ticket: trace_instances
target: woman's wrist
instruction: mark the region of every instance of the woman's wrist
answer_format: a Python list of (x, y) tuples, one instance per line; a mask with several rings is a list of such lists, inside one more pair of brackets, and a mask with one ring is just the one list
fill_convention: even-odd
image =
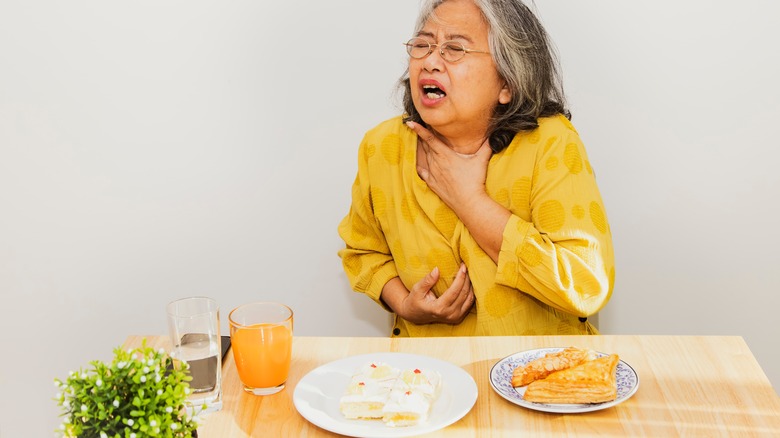
[(456, 213), (465, 226), (483, 250), (497, 263), (498, 254), (500, 250), (504, 229), (513, 213), (484, 193), (484, 195), (477, 196), (471, 199), (469, 203), (460, 207)]
[(402, 318), (404, 318), (402, 307), (403, 301), (409, 293), (409, 292), (398, 277), (394, 277), (385, 284), (380, 294), (380, 300), (397, 315)]

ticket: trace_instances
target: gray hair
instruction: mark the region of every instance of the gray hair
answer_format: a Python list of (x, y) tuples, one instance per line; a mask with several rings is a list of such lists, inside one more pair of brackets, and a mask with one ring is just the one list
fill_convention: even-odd
[[(512, 98), (506, 105), (496, 103), (488, 134), (493, 151), (498, 152), (506, 148), (518, 132), (534, 130), (538, 125), (538, 118), (561, 113), (570, 119), (570, 113), (566, 107), (564, 94), (559, 72), (557, 56), (546, 31), (531, 10), (519, 0), (473, 0), (482, 13), (482, 17), (488, 24), (489, 49), (496, 65), (499, 74), (511, 92)], [(403, 103), (406, 119), (425, 124), (411, 99), (411, 87), (408, 68), (400, 80), (400, 86), (404, 91)], [(434, 9), (447, 0), (423, 0), (415, 28), (416, 35), (434, 13)]]

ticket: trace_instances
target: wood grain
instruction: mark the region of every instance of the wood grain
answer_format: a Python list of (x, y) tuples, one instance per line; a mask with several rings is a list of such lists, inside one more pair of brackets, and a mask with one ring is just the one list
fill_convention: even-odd
[[(742, 436), (747, 437), (780, 436), (780, 399), (742, 338), (734, 336), (601, 336), (483, 337), (441, 338), (295, 337), (290, 377), (284, 390), (275, 395), (262, 397), (247, 394), (242, 389), (230, 351), (223, 365), (223, 410), (206, 416), (199, 430), (199, 437), (330, 437), (339, 436), (314, 426), (297, 413), (292, 398), (295, 385), (306, 373), (323, 364), (352, 355), (380, 352), (402, 352), (430, 356), (456, 364), (472, 375), (478, 387), (478, 398), (474, 407), (463, 419), (444, 429), (427, 435), (433, 437), (591, 436), (623, 437), (630, 436), (672, 437), (677, 436)], [(614, 407), (600, 411), (578, 414), (554, 414), (532, 411), (508, 402), (491, 389), (488, 372), (497, 361), (516, 352), (535, 348), (577, 346), (608, 353), (616, 353), (636, 370), (640, 381), (639, 389), (633, 397)], [(166, 336), (146, 336), (148, 343), (156, 348), (170, 348)], [(142, 336), (130, 336), (125, 343), (126, 347), (141, 345)]]

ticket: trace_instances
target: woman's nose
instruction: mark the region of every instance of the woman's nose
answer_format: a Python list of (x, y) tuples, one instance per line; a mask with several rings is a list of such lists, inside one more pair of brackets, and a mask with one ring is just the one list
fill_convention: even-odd
[(438, 47), (434, 47), (432, 51), (429, 55), (424, 58), (423, 63), (423, 67), (427, 72), (439, 71), (443, 71), (443, 66), (445, 62), (441, 55), (440, 51)]

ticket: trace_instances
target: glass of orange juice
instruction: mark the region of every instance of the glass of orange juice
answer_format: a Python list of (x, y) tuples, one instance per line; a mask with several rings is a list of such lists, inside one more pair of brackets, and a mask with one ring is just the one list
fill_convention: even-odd
[(293, 311), (283, 304), (268, 302), (258, 302), (239, 306), (230, 312), (229, 319), (231, 343), (238, 374), (246, 392), (256, 395), (268, 395), (276, 393), (283, 389), (289, 373), (292, 351), (293, 321)]

